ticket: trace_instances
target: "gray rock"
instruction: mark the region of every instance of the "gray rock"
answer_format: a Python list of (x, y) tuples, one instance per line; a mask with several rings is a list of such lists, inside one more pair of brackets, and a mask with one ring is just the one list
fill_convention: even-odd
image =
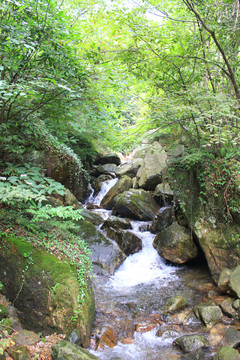
[(116, 241), (120, 248), (127, 256), (131, 254), (133, 254), (141, 250), (142, 248), (142, 241), (138, 236), (134, 234), (130, 231), (124, 230), (114, 230), (113, 228), (109, 228), (107, 231), (107, 236)]
[(132, 224), (131, 226), (130, 220), (118, 217), (112, 215), (104, 222), (101, 228), (101, 229), (106, 230), (111, 227), (112, 228), (116, 230), (125, 229), (132, 229)]
[(222, 310), (222, 312), (226, 315), (231, 318), (236, 318), (236, 320), (239, 316), (239, 314), (233, 307), (233, 305), (234, 299), (233, 299), (229, 297), (230, 298), (228, 298), (221, 302), (220, 306)]
[(113, 202), (115, 197), (125, 191), (129, 190), (132, 186), (132, 180), (128, 176), (124, 176), (106, 193), (101, 202), (100, 206), (106, 209), (111, 210), (113, 207)]
[(218, 287), (223, 291), (227, 291), (229, 287), (230, 276), (232, 271), (232, 270), (228, 268), (224, 268), (221, 272), (219, 276), (218, 283)]
[(240, 355), (238, 351), (229, 346), (225, 346), (221, 348), (213, 358), (213, 360), (240, 360)]
[(203, 335), (193, 334), (195, 335), (186, 335), (179, 338), (174, 341), (174, 345), (176, 345), (180, 347), (184, 352), (192, 352), (193, 350), (209, 346), (209, 343), (206, 337)]
[(61, 340), (55, 344), (52, 348), (52, 359), (55, 360), (98, 360), (100, 359), (87, 351), (87, 350), (83, 349), (76, 345), (64, 340)]
[(128, 217), (133, 219), (146, 220), (152, 220), (159, 209), (158, 206), (149, 193), (141, 189), (131, 189), (126, 191), (114, 198), (114, 208), (118, 214), (124, 217)]
[(99, 174), (108, 174), (110, 175), (115, 174), (116, 168), (117, 170), (117, 165), (113, 164), (112, 164), (108, 163), (110, 164), (99, 165), (96, 169)]
[(209, 360), (209, 356), (205, 354), (203, 350), (200, 348), (201, 349), (197, 349), (181, 357), (181, 360)]
[(239, 299), (240, 297), (240, 265), (239, 265), (231, 272), (230, 277), (229, 286), (232, 291), (236, 294)]
[(138, 182), (140, 187), (146, 190), (155, 190), (156, 185), (160, 183), (162, 179), (162, 175), (166, 168), (167, 162), (167, 155), (163, 148), (158, 142), (154, 142), (149, 148), (144, 159), (144, 165), (141, 166), (137, 173)]
[(153, 233), (157, 233), (168, 227), (172, 224), (174, 220), (173, 207), (169, 206), (165, 207), (160, 208), (152, 223), (151, 230)]
[(154, 191), (153, 197), (155, 201), (159, 203), (162, 206), (166, 206), (167, 204), (171, 205), (173, 201), (173, 192), (168, 183), (166, 182), (167, 183), (162, 183), (157, 185)]
[(167, 228), (162, 231), (158, 233), (154, 240), (154, 245), (157, 249), (158, 253), (167, 260), (171, 261), (173, 263), (177, 264), (181, 264), (186, 262), (197, 257), (198, 253), (197, 248), (192, 239), (192, 237), (189, 231), (175, 222)]
[(221, 319), (223, 315), (221, 310), (219, 306), (209, 304), (205, 303), (207, 304), (203, 304), (195, 306), (194, 309), (193, 309), (197, 317), (201, 319), (205, 326), (207, 326), (215, 323)]
[(222, 340), (222, 344), (225, 346), (229, 346), (234, 348), (238, 348), (240, 345), (240, 330), (233, 328), (228, 328), (226, 331), (224, 336)]
[(125, 254), (121, 251), (119, 247), (116, 243), (112, 242), (108, 239), (91, 223), (85, 220), (78, 221), (78, 228), (71, 231), (73, 232), (86, 242), (92, 254), (90, 257), (93, 263), (94, 270), (96, 274), (101, 275), (112, 275), (119, 266), (126, 258)]

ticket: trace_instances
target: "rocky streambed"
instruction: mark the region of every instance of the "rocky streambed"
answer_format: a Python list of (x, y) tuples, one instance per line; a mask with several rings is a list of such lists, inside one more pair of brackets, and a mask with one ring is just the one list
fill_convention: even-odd
[[(155, 201), (150, 190), (132, 189), (135, 180), (124, 173), (119, 180), (106, 178), (102, 174), (97, 177), (103, 179), (102, 188), (96, 197), (92, 196), (87, 206), (105, 218), (105, 222), (98, 229), (107, 237), (118, 244), (127, 257), (114, 273), (107, 275), (98, 269), (94, 281), (96, 316), (91, 342), (91, 351), (101, 359), (130, 360), (181, 359), (239, 359), (240, 332), (239, 327), (239, 306), (233, 293), (226, 294), (221, 287), (215, 285), (209, 272), (206, 259), (191, 231), (183, 214), (175, 214), (172, 192), (168, 184), (159, 186), (155, 193)], [(124, 164), (128, 174), (134, 171), (132, 166)], [(122, 172), (119, 168), (115, 168), (114, 173)], [(108, 176), (113, 176), (111, 167)], [(103, 171), (107, 172), (107, 162)], [(117, 217), (112, 215), (111, 209)], [(95, 186), (98, 182), (96, 177)]]

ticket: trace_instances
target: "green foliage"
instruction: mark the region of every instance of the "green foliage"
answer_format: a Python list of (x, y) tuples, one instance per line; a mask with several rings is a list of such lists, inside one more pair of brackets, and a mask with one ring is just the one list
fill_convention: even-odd
[(22, 166), (18, 166), (7, 162), (7, 167), (0, 178), (0, 193), (1, 201), (9, 205), (13, 205), (19, 202), (33, 204), (31, 205), (38, 204), (40, 207), (42, 202), (47, 200), (47, 196), (51, 194), (57, 194), (64, 195), (65, 190), (64, 186), (57, 182), (52, 179), (43, 176), (41, 168), (35, 166), (31, 167), (29, 164), (25, 164)]

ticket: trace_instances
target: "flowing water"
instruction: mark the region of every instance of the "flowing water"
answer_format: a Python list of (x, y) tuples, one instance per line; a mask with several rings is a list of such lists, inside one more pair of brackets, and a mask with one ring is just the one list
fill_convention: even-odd
[[(146, 360), (177, 359), (181, 356), (179, 350), (172, 346), (173, 340), (200, 325), (197, 321), (190, 317), (185, 328), (177, 326), (167, 330), (168, 322), (167, 318), (163, 320), (163, 315), (166, 305), (170, 298), (176, 295), (181, 295), (186, 298), (190, 307), (201, 301), (202, 297), (198, 290), (198, 284), (211, 281), (208, 272), (200, 267), (194, 267), (194, 274), (191, 268), (172, 266), (160, 257), (152, 245), (155, 235), (149, 232), (150, 222), (136, 221), (131, 221), (132, 227), (132, 232), (142, 239), (143, 248), (138, 253), (128, 256), (112, 277), (95, 276), (94, 287), (96, 306), (95, 337), (99, 338), (105, 329), (111, 329), (119, 341), (114, 348), (104, 347), (98, 351), (91, 351), (102, 360)], [(93, 199), (95, 204), (100, 204), (101, 200), (107, 191), (115, 184), (116, 179), (105, 182), (103, 189), (97, 197)], [(105, 212), (106, 218), (112, 212)], [(163, 329), (162, 334), (159, 335), (159, 329)]]

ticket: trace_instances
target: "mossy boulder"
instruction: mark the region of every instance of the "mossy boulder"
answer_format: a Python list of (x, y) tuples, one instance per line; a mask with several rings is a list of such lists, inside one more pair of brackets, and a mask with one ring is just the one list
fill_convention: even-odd
[(205, 335), (193, 334), (191, 335), (186, 335), (176, 339), (174, 342), (174, 345), (176, 345), (180, 347), (184, 352), (190, 352), (196, 349), (207, 347), (209, 346), (209, 343)]
[(114, 202), (113, 202), (115, 197), (125, 191), (129, 190), (132, 186), (132, 179), (127, 176), (124, 176), (106, 193), (101, 202), (100, 206), (106, 209), (111, 210), (113, 207)]
[[(90, 284), (85, 289), (85, 297), (81, 304), (78, 303), (78, 296), (80, 292), (79, 284), (77, 278), (76, 269), (66, 261), (61, 261), (54, 255), (40, 248), (36, 248), (30, 243), (14, 236), (8, 235), (1, 239), (0, 246), (0, 276), (1, 280), (4, 284), (8, 298), (14, 303), (19, 312), (19, 316), (21, 321), (26, 328), (47, 333), (58, 332), (68, 332), (71, 328), (76, 327), (80, 329), (82, 336), (82, 346), (87, 347), (89, 343), (92, 323), (94, 319), (95, 313), (93, 293)], [(73, 326), (71, 319), (76, 313), (80, 313)]]
[(108, 239), (91, 223), (85, 220), (80, 220), (78, 223), (78, 228), (72, 231), (87, 243), (88, 247), (92, 253), (91, 258), (94, 268), (95, 274), (108, 275), (112, 275), (115, 271), (126, 258), (125, 254), (121, 251), (118, 245), (114, 242)]
[(240, 355), (238, 351), (229, 346), (225, 346), (221, 348), (213, 358), (213, 360), (240, 360)]
[(217, 322), (221, 319), (223, 315), (221, 310), (220, 307), (215, 305), (204, 303), (205, 304), (200, 304), (194, 307), (194, 309), (193, 309), (196, 316), (203, 322), (205, 326), (208, 326)]
[(159, 207), (153, 199), (151, 195), (147, 191), (140, 189), (131, 189), (124, 192), (115, 197), (113, 202), (116, 213), (121, 215), (121, 216), (138, 220), (153, 220), (154, 217), (159, 209)]
[(209, 197), (205, 205), (201, 200), (200, 192), (201, 190), (197, 175), (197, 169), (186, 170), (179, 168), (175, 168), (174, 172), (169, 175), (170, 185), (174, 192), (176, 199), (181, 205), (189, 225), (196, 236), (206, 258), (213, 279), (217, 282), (219, 276), (222, 269), (227, 268), (233, 268), (240, 264), (240, 240), (239, 236), (240, 230), (240, 225), (236, 222), (226, 223), (223, 217), (223, 210), (225, 207), (224, 197), (223, 196)]
[(55, 344), (52, 348), (52, 360), (95, 360), (100, 359), (86, 350), (84, 349), (83, 349), (76, 345), (64, 340), (61, 340)]
[(181, 226), (176, 222), (175, 222), (167, 228), (157, 234), (154, 240), (154, 245), (157, 249), (158, 253), (167, 260), (171, 261), (173, 263), (178, 264), (182, 264), (191, 260), (197, 257), (198, 253), (197, 248), (192, 238), (190, 231), (185, 228)]

